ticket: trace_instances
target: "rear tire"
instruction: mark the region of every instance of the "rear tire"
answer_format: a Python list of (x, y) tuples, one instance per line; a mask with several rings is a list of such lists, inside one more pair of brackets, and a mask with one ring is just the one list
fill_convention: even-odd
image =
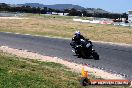
[(95, 60), (99, 60), (99, 56), (97, 52), (95, 50), (94, 52), (93, 50), (92, 55)]

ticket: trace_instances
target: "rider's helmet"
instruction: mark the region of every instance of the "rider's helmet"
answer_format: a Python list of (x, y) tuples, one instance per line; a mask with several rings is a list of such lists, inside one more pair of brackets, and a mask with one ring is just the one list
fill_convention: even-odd
[(82, 34), (78, 31), (76, 31), (75, 34), (77, 36)]

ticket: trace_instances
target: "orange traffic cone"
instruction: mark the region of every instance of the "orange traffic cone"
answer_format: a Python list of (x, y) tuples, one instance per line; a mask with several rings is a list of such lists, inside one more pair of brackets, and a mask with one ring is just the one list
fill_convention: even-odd
[(82, 71), (82, 77), (88, 77), (88, 71), (85, 71), (83, 66)]

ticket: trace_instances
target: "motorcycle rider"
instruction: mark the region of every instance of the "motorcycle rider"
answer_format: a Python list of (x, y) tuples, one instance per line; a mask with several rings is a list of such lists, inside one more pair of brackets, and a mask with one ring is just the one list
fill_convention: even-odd
[(75, 50), (76, 51), (72, 50), (72, 51), (77, 54), (79, 53), (77, 47), (76, 49), (76, 45), (81, 45), (81, 43), (80, 39), (85, 39), (81, 34), (79, 31), (76, 31), (74, 35), (76, 35), (72, 38), (72, 42), (70, 44)]
[(76, 35), (72, 38), (72, 42), (73, 41), (78, 45), (80, 45), (80, 39), (84, 39), (84, 40), (86, 39), (82, 36), (84, 35), (80, 35), (82, 34), (78, 31), (76, 31), (74, 35)]
[[(72, 38), (72, 42), (70, 44), (75, 49), (75, 51), (74, 50), (72, 50), (74, 53), (78, 54), (79, 52), (78, 52), (78, 48), (76, 46), (78, 45), (81, 45), (83, 43), (83, 45), (87, 45), (88, 42), (91, 44), (88, 46), (90, 50), (92, 47), (89, 47), (90, 45), (92, 45), (92, 42), (91, 41), (89, 41), (89, 39), (86, 39), (83, 37), (83, 35), (81, 35), (81, 33), (78, 31), (75, 32), (75, 34), (74, 34), (75, 36)], [(83, 40), (85, 40), (83, 41)], [(86, 46), (87, 47), (87, 46)]]
[(71, 48), (74, 48), (74, 50), (72, 50), (78, 57), (78, 58), (82, 57), (85, 58), (89, 57), (88, 58), (92, 56), (94, 59), (99, 60), (99, 56), (96, 51), (92, 48), (93, 44), (92, 43), (89, 39), (86, 38), (86, 39), (82, 36), (84, 35), (80, 35), (82, 34), (78, 31), (76, 31), (74, 35), (75, 35), (72, 39), (71, 43), (69, 44), (73, 47)]

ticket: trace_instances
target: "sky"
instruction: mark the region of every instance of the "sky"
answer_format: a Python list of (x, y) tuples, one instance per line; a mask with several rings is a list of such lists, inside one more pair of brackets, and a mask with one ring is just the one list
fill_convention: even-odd
[(31, 3), (38, 3), (46, 5), (59, 4), (70, 4), (79, 5), (86, 8), (100, 8), (110, 12), (121, 13), (128, 12), (128, 10), (132, 10), (132, 0), (0, 0), (0, 3), (14, 4), (18, 4)]

